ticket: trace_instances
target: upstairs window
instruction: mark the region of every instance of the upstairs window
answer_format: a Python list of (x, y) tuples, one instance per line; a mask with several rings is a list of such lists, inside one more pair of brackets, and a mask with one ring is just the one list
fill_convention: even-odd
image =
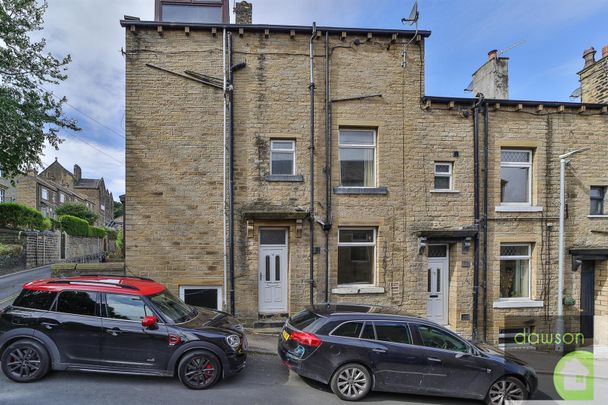
[(45, 200), (49, 200), (49, 193), (47, 189), (45, 188), (41, 188), (41, 198)]
[(376, 187), (376, 182), (375, 176), (376, 170), (375, 164), (376, 144), (376, 132), (372, 130), (348, 129), (341, 129), (339, 135), (339, 149), (340, 171), (341, 186), (346, 187)]
[(532, 150), (513, 150), (503, 149), (501, 152), (501, 203), (509, 205), (531, 205), (531, 195), (532, 183), (531, 179), (532, 157)]
[(195, 2), (175, 0), (170, 1), (161, 1), (161, 20), (168, 22), (193, 23), (222, 23), (223, 17), (222, 1), (213, 0), (209, 0), (204, 3), (193, 1)]
[(601, 186), (592, 186), (590, 189), (590, 215), (605, 215), (604, 208), (604, 203), (606, 191), (606, 187)]
[(64, 203), (65, 201), (65, 194), (61, 193), (59, 195), (59, 199), (60, 203)]
[(435, 162), (434, 167), (434, 190), (453, 190), (453, 179), (452, 175), (453, 163), (451, 162)]
[(502, 244), (500, 247), (500, 298), (530, 298), (531, 283), (530, 280), (531, 244)]
[(5, 196), (5, 190), (1, 188), (0, 189), (0, 203), (6, 202), (5, 201), (6, 197)]
[(270, 171), (271, 175), (295, 175), (295, 141), (291, 140), (272, 140), (271, 142)]

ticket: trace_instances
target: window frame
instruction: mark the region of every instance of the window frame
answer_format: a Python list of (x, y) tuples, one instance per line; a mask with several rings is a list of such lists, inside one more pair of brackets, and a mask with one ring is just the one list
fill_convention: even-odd
[[(426, 350), (435, 350), (452, 353), (466, 353), (470, 354), (474, 352), (472, 345), (467, 341), (458, 335), (454, 333), (439, 326), (429, 324), (420, 322), (409, 322), (410, 332), (415, 329), (416, 337), (416, 343), (414, 343), (417, 347), (422, 348)], [(420, 331), (418, 327), (426, 327), (434, 329), (455, 340), (463, 344), (467, 348), (466, 352), (429, 346), (424, 345), (424, 340)]]
[[(433, 190), (434, 191), (449, 191), (454, 190), (453, 171), (454, 162), (450, 161), (434, 161), (434, 166)], [(448, 188), (435, 188), (435, 179), (438, 177), (447, 177), (449, 180), (449, 184)], [(449, 171), (447, 172), (437, 172), (437, 166), (442, 166), (448, 165)]]
[(216, 310), (221, 311), (223, 310), (223, 296), (222, 294), (223, 290), (222, 286), (200, 285), (179, 285), (179, 292), (178, 297), (186, 304), (185, 296), (185, 290), (189, 289), (204, 290), (209, 290), (213, 289), (217, 291), (217, 306)]
[[(296, 170), (296, 141), (293, 139), (271, 139), (270, 144), (270, 176), (295, 176)], [(273, 153), (292, 153), (292, 172), (288, 174), (273, 174)], [(292, 145), (291, 149), (274, 149), (275, 142), (290, 142)]]
[(59, 201), (60, 203), (64, 203), (66, 198), (66, 197), (64, 193), (60, 192), (59, 195)]
[(0, 203), (7, 202), (5, 201), (6, 197), (6, 191), (5, 189), (0, 187)]
[[(41, 199), (46, 201), (50, 201), (50, 193), (48, 189), (44, 187), (41, 187), (40, 193), (40, 197)], [(45, 196), (46, 193), (46, 198)]]
[[(605, 186), (590, 186), (589, 203), (589, 215), (594, 216), (602, 216), (606, 215), (605, 202), (606, 204), (606, 195), (607, 187)], [(595, 200), (596, 201), (601, 201), (601, 206), (602, 208), (601, 212), (592, 212), (591, 209), (592, 207), (591, 202)], [(596, 198), (592, 197), (591, 192), (592, 189), (600, 189), (601, 191), (601, 198)]]
[[(102, 316), (102, 293), (94, 291), (83, 290), (79, 289), (65, 289), (60, 291), (59, 291), (52, 304), (49, 311), (50, 312), (72, 316), (90, 317), (101, 318)], [(58, 309), (59, 300), (61, 295), (61, 294), (68, 292), (82, 292), (96, 295), (95, 308), (95, 314), (91, 315), (77, 314), (60, 311)]]
[[(528, 249), (528, 255), (526, 256), (521, 255), (509, 256), (505, 256), (501, 255), (499, 250), (499, 280), (498, 285), (499, 289), (498, 294), (498, 301), (527, 301), (532, 300), (532, 243), (528, 243), (524, 242), (520, 243), (512, 243), (502, 243), (498, 246), (500, 250), (503, 246), (526, 246)], [(500, 297), (500, 279), (501, 275), (500, 265), (503, 260), (528, 260), (528, 292), (527, 296), (517, 297)]]
[[(152, 306), (145, 300), (143, 296), (136, 295), (130, 294), (124, 294), (112, 292), (108, 292), (101, 294), (103, 295), (100, 302), (101, 308), (100, 315), (103, 319), (107, 319), (113, 321), (133, 322), (138, 324), (142, 323), (143, 319), (138, 321), (136, 320), (125, 319), (115, 318), (109, 316), (108, 307), (108, 295), (117, 295), (125, 297), (131, 297), (138, 298), (144, 305), (144, 312), (145, 316), (154, 316), (158, 319), (160, 318)], [(147, 315), (145, 309), (147, 308), (151, 315)]]
[[(528, 198), (528, 202), (502, 202), (502, 185), (499, 185), (500, 198), (500, 205), (505, 206), (532, 206), (533, 197), (532, 194), (533, 163), (534, 151), (533, 149), (525, 148), (517, 149), (519, 148), (500, 148), (500, 169), (499, 182), (502, 181), (502, 167), (521, 168), (528, 168), (527, 190)], [(526, 152), (529, 157), (529, 162), (502, 162), (502, 152)]]
[[(337, 288), (346, 287), (350, 287), (355, 286), (364, 288), (365, 287), (373, 287), (377, 285), (377, 227), (346, 227), (338, 227), (337, 244), (337, 251), (341, 247), (347, 247), (374, 246), (373, 258), (372, 279), (372, 284), (360, 284), (356, 283), (348, 284), (337, 284)], [(340, 242), (340, 233), (342, 230), (367, 231), (372, 230), (373, 234), (373, 242)], [(336, 276), (338, 276), (340, 270), (339, 267), (339, 261), (337, 267), (337, 271)]]
[[(378, 147), (377, 134), (378, 133), (377, 128), (362, 128), (340, 127), (338, 131), (338, 167), (340, 183), (339, 187), (348, 189), (357, 188), (373, 189), (378, 187), (378, 167), (377, 163), (378, 159), (377, 154)], [(373, 165), (374, 181), (372, 185), (368, 186), (347, 186), (342, 184), (341, 149), (343, 148), (358, 149), (366, 149), (373, 148)], [(342, 130), (353, 132), (373, 132), (373, 145), (365, 144), (344, 144), (340, 143), (340, 138)]]

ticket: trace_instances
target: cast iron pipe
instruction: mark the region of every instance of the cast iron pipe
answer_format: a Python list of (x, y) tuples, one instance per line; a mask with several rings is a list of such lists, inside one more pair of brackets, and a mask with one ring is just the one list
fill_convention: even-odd
[(230, 313), (235, 316), (235, 268), (234, 264), (235, 260), (234, 237), (234, 89), (233, 66), (233, 47), (232, 34), (228, 31), (229, 74), (229, 111), (230, 115), (229, 136), (229, 224), (229, 267), (230, 289)]
[(331, 210), (332, 204), (331, 187), (332, 175), (331, 177), (332, 166), (331, 117), (330, 77), (330, 63), (329, 34), (327, 31), (325, 34), (325, 130), (326, 163), (325, 167), (326, 187), (326, 213), (325, 222), (323, 226), (325, 233), (325, 267), (326, 272), (325, 277), (325, 303), (329, 302), (330, 276), (330, 254), (329, 250), (330, 244), (330, 233), (332, 226)]
[(488, 321), (487, 317), (488, 305), (487, 296), (488, 280), (488, 199), (489, 195), (488, 190), (489, 144), (489, 115), (488, 104), (484, 99), (484, 146), (483, 153), (484, 165), (483, 186), (484, 190), (483, 205), (483, 271), (484, 275), (483, 290), (483, 342), (487, 341), (487, 337)]
[(479, 114), (479, 107), (483, 99), (483, 94), (473, 107), (473, 139), (474, 177), (474, 223), (477, 230), (474, 241), (474, 258), (473, 281), (473, 305), (472, 328), (472, 340), (476, 342), (478, 335), (478, 322), (479, 278), (479, 221), (480, 217), (479, 200)]
[(310, 304), (314, 305), (314, 225), (315, 221), (314, 214), (314, 151), (315, 131), (314, 127), (315, 123), (314, 110), (315, 82), (314, 84), (314, 49), (313, 42), (316, 35), (316, 22), (313, 22), (312, 28), (312, 32), (309, 43), (310, 59), (310, 82), (309, 86), (310, 98), (310, 144), (309, 148), (310, 158), (310, 206), (309, 215), (310, 225), (309, 229), (310, 235), (310, 267), (309, 272)]

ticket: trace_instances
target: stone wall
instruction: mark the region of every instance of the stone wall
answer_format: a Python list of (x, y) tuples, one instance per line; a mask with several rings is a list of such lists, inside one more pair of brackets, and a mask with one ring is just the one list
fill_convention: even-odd
[(606, 69), (606, 63), (608, 63), (608, 45), (602, 51), (602, 57), (591, 65), (585, 68), (579, 73), (581, 88), (581, 101), (589, 103), (608, 103), (608, 72)]
[(92, 261), (100, 259), (115, 249), (115, 243), (104, 243), (104, 239), (83, 237), (75, 237), (64, 234), (65, 242), (65, 253), (62, 258), (61, 245), (62, 234), (58, 231), (53, 232), (45, 231), (19, 231), (0, 229), (0, 243), (22, 246), (19, 256), (4, 260), (0, 265), (4, 264), (0, 271), (6, 273), (19, 270), (27, 269), (64, 261)]

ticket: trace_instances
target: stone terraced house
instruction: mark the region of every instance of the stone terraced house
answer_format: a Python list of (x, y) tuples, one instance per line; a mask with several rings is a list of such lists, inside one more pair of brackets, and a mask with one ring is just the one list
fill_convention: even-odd
[[(585, 68), (581, 72), (582, 102), (552, 102), (508, 99), (508, 59), (493, 53), (473, 77), (471, 98), (426, 96), (424, 89), (424, 50), (430, 31), (251, 24), (251, 5), (237, 2), (237, 24), (229, 24), (220, 10), (208, 15), (195, 8), (206, 6), (195, 1), (179, 4), (153, 22), (127, 16), (121, 23), (126, 31), (126, 265), (131, 272), (163, 282), (191, 303), (232, 311), (250, 323), (264, 324), (300, 310), (306, 305), (328, 301), (379, 304), (432, 319), (470, 337), (507, 342), (517, 330), (531, 330), (542, 316), (555, 314), (558, 253), (559, 155), (586, 146), (590, 150), (572, 157), (566, 171), (567, 195), (565, 297), (575, 300), (564, 313), (608, 315), (608, 214), (603, 206), (608, 182), (608, 101), (605, 88), (607, 48), (598, 62), (587, 52)], [(579, 326), (589, 332), (594, 322), (586, 318)]]

